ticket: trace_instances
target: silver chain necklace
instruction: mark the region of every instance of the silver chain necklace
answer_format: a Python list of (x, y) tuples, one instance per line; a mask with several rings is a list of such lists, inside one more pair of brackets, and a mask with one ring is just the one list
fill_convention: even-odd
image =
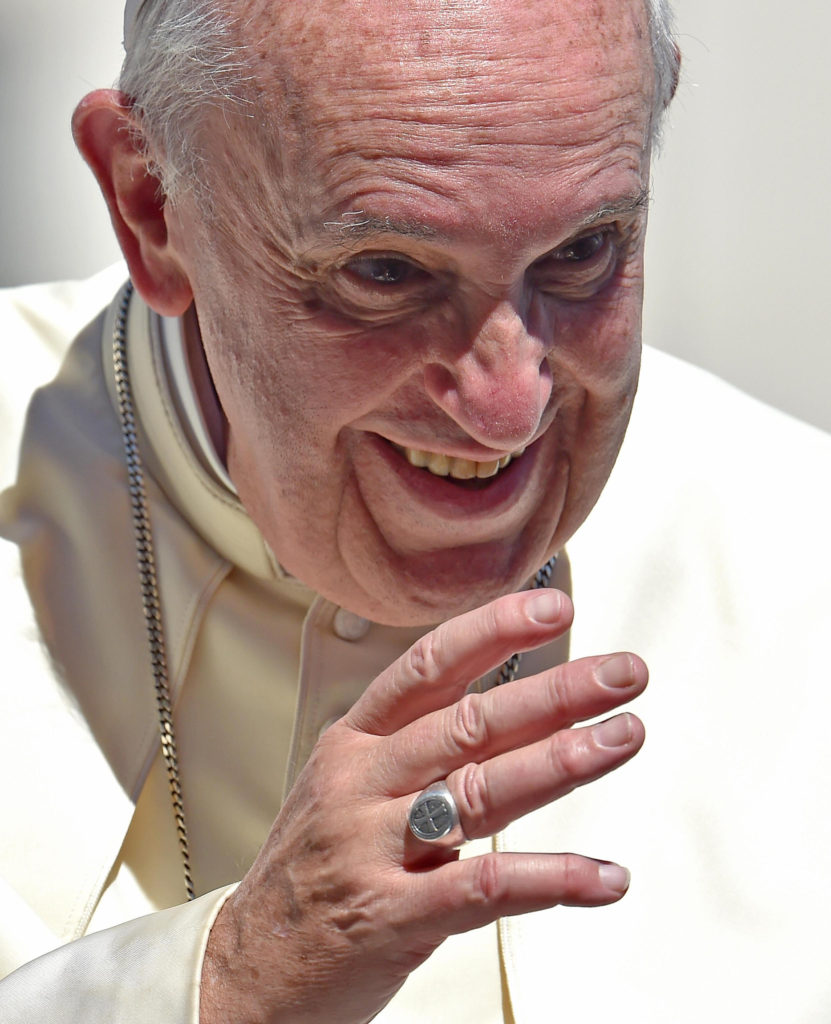
[(113, 362), (121, 428), (126, 464), (143, 607), (157, 706), (162, 751), (166, 768), (179, 845), (183, 863), (185, 887), (188, 900), (195, 898), (191, 869), (188, 836), (184, 810), (167, 669), (166, 648), (162, 624), (152, 533), (145, 491), (143, 466), (137, 440), (135, 412), (129, 376), (126, 345), (126, 326), (128, 309), (133, 290), (132, 281), (125, 285), (118, 307), (113, 336)]
[[(522, 659), (522, 652), (514, 654), (503, 663), (495, 681), (496, 686), (511, 682), (515, 679)], [(536, 572), (532, 585), (532, 589), (544, 588), (549, 586), (558, 557), (554, 555)]]
[[(127, 360), (127, 317), (133, 290), (132, 282), (128, 281), (121, 294), (115, 320), (113, 336), (113, 362), (120, 423), (126, 464), (143, 607), (157, 707), (162, 752), (166, 768), (173, 811), (183, 865), (185, 887), (188, 900), (196, 898), (191, 868), (188, 834), (184, 810), (179, 763), (168, 676), (165, 640), (163, 630), (152, 533), (146, 496), (143, 467), (137, 439), (135, 412)], [(494, 685), (501, 685), (513, 681), (517, 675), (522, 655), (516, 652), (500, 668)], [(534, 589), (549, 586), (556, 562), (554, 555), (536, 574), (532, 585)]]

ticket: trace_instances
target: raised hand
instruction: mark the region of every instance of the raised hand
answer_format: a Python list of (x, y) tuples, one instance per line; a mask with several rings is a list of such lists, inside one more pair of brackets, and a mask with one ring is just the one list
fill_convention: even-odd
[(629, 878), (623, 868), (573, 854), (492, 853), (462, 860), (450, 845), (417, 840), (408, 827), (408, 811), (420, 791), (444, 779), (458, 810), (459, 825), (451, 835), (473, 839), (495, 833), (515, 819), (618, 767), (637, 752), (645, 736), (640, 721), (628, 712), (591, 727), (570, 728), (633, 699), (646, 687), (647, 673), (642, 661), (630, 653), (582, 659), (482, 694), (466, 694), (469, 685), (515, 651), (530, 650), (554, 639), (569, 627), (572, 613), (569, 599), (555, 590), (513, 594), (445, 623), (424, 637), (370, 685), (351, 711), (324, 734), (299, 777), (253, 867), (221, 911), (210, 937), (202, 980), (201, 1022), (367, 1022), (384, 1006), (408, 976), (448, 935), (482, 926), (500, 917), (563, 904), (593, 906), (615, 901), (625, 893)]

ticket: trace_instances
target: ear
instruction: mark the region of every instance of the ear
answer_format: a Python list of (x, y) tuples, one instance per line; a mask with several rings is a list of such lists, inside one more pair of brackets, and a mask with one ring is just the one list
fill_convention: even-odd
[(171, 213), (157, 176), (149, 171), (147, 157), (141, 152), (140, 139), (129, 101), (122, 93), (110, 90), (98, 90), (85, 97), (74, 111), (72, 126), (76, 145), (97, 179), (108, 206), (113, 226), (130, 271), (134, 285), (148, 304), (161, 315), (180, 316), (189, 306), (193, 297), (189, 280), (170, 241), (168, 219)]

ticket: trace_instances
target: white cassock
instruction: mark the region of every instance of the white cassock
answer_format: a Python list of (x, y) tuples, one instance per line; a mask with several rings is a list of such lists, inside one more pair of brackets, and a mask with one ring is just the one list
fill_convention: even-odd
[[(239, 503), (202, 430), (182, 366), (176, 324), (163, 324), (135, 297), (129, 319), (129, 358), (154, 531), (186, 808), (198, 901), (182, 906), (182, 873), (158, 739), (111, 365), (112, 308), (97, 316), (120, 283), (112, 271), (84, 284), (15, 290), (0, 301), (4, 375), (0, 389), (0, 593), (3, 664), (1, 701), (0, 974), (25, 966), (0, 984), (0, 1020), (7, 1022), (196, 1022), (201, 961), (211, 921), (265, 837), (283, 794), (321, 729), (421, 632), (368, 623), (315, 595), (283, 573)], [(646, 658), (653, 681), (635, 708), (647, 724), (647, 746), (629, 766), (513, 826), (495, 840), (499, 848), (577, 851), (622, 862), (633, 871), (632, 890), (619, 905), (593, 910), (558, 908), (448, 940), (376, 1019), (386, 1024), (580, 1021), (649, 1024), (752, 1021), (756, 1024), (827, 1024), (831, 1017), (828, 923), (831, 918), (831, 743), (831, 673), (828, 669), (831, 439), (658, 352), (647, 351), (633, 419), (618, 465), (596, 509), (559, 562), (555, 583), (573, 594), (577, 615), (569, 638), (524, 660), (525, 674), (561, 659), (627, 648)], [(30, 392), (62, 367), (56, 380), (30, 402)], [(70, 338), (96, 316), (64, 359)]]

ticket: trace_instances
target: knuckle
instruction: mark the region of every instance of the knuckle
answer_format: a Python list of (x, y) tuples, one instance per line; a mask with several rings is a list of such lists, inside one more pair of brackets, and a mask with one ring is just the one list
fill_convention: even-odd
[(579, 734), (565, 730), (555, 734), (548, 745), (548, 753), (550, 768), (553, 775), (566, 781), (570, 779), (581, 779), (585, 773), (585, 758), (582, 744), (579, 738)]
[(478, 694), (465, 694), (453, 707), (448, 723), (449, 743), (453, 751), (467, 752), (479, 749), (488, 742), (488, 724), (482, 703)]
[(468, 838), (475, 838), (481, 835), (489, 804), (485, 772), (482, 766), (474, 762), (461, 768), (455, 776), (456, 790), (456, 800), (463, 829)]
[(566, 901), (573, 899), (585, 888), (586, 877), (587, 873), (584, 859), (574, 854), (561, 854), (561, 882), (562, 898)]
[(484, 636), (496, 635), (505, 629), (506, 625), (511, 625), (514, 617), (511, 613), (511, 606), (506, 607), (505, 599), (490, 602), (482, 608), (482, 617), (481, 628)]
[(488, 853), (471, 861), (472, 869), (468, 898), (470, 903), (477, 906), (489, 906), (500, 901), (505, 896), (505, 886), (504, 875), (501, 869), (501, 862), (498, 854)]
[(439, 674), (440, 652), (441, 643), (436, 631), (432, 631), (419, 639), (409, 650), (406, 657), (406, 668), (408, 675), (412, 676), (416, 682), (429, 683), (434, 682)]
[(550, 674), (546, 680), (546, 684), (543, 692), (545, 703), (543, 710), (543, 714), (552, 719), (558, 719), (562, 717), (569, 707), (571, 700), (571, 693), (569, 673), (562, 671), (563, 666), (558, 666)]

